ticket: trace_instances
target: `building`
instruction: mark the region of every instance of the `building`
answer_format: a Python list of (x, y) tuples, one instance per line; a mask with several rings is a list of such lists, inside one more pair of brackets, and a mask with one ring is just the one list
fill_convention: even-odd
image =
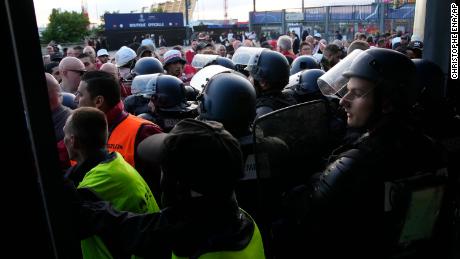
[(151, 11), (154, 12), (168, 12), (166, 13), (175, 12), (175, 13), (179, 12), (183, 13), (184, 17), (186, 17), (185, 10), (185, 2), (187, 1), (189, 5), (188, 10), (188, 16), (190, 20), (193, 15), (193, 12), (195, 8), (197, 0), (175, 0), (171, 1), (167, 1), (162, 3), (153, 4), (151, 7)]

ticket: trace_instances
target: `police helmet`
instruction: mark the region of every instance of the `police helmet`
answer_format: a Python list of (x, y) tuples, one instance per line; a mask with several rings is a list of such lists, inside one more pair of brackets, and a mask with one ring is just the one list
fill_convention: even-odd
[(224, 67), (231, 68), (229, 69), (235, 70), (235, 65), (231, 59), (224, 57), (220, 57), (220, 56), (216, 58), (215, 63), (216, 65), (220, 65)]
[(290, 71), (290, 67), (288, 61), (285, 56), (278, 52), (269, 50), (264, 48), (260, 53), (253, 56), (249, 62), (248, 66), (246, 68), (254, 79), (258, 81), (263, 80), (267, 81), (273, 88), (277, 88), (281, 89), (288, 83), (289, 79)]
[(159, 73), (164, 73), (164, 71), (162, 63), (157, 59), (153, 57), (143, 57), (138, 60), (135, 65), (132, 71), (135, 75), (141, 75)]
[(412, 59), (416, 69), (416, 82), (415, 80), (417, 95), (417, 101), (421, 104), (435, 103), (441, 101), (444, 97), (444, 90), (445, 78), (442, 69), (438, 65), (431, 61), (424, 59)]
[(146, 98), (150, 98), (153, 93), (153, 89), (154, 85), (149, 83), (152, 79), (159, 77), (159, 73), (155, 74), (153, 74), (139, 75), (134, 78), (131, 85), (131, 94), (134, 95), (140, 95)]
[(151, 85), (152, 90), (151, 95), (151, 99), (157, 109), (161, 111), (186, 111), (188, 106), (189, 106), (186, 100), (185, 89), (184, 85), (182, 81), (176, 77), (169, 75), (159, 74), (159, 76), (150, 80), (148, 84)]
[(247, 129), (253, 121), (256, 114), (256, 110), (255, 106), (256, 100), (256, 92), (250, 81), (238, 72), (224, 72), (213, 76), (205, 86), (202, 92), (198, 97), (199, 105), (200, 119), (219, 121), (224, 124), (227, 129)]
[(314, 94), (321, 93), (321, 92), (318, 86), (317, 79), (325, 73), (323, 70), (319, 69), (307, 69), (309, 70), (305, 70), (300, 74), (299, 83), (295, 86), (294, 90), (296, 94), (301, 95)]
[(185, 85), (185, 93), (187, 101), (196, 101), (197, 95), (198, 97), (199, 92), (198, 90), (189, 85)]
[(358, 77), (375, 83), (377, 87), (377, 91), (380, 91), (382, 95), (392, 98), (393, 105), (406, 108), (415, 102), (416, 92), (414, 88), (415, 70), (415, 65), (408, 57), (398, 51), (381, 48), (372, 48), (362, 52), (356, 56), (348, 70), (343, 73), (343, 76), (347, 78), (354, 77)]
[(313, 56), (303, 55), (298, 57), (293, 61), (293, 62), (291, 66), (290, 73), (290, 75), (292, 75), (302, 70), (307, 69), (319, 69), (320, 67), (319, 63), (317, 61)]

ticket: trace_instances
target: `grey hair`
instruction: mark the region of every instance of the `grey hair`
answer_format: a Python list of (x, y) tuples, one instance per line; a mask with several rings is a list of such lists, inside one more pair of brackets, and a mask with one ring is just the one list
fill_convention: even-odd
[(289, 36), (285, 35), (278, 37), (277, 45), (281, 50), (285, 50), (287, 51), (292, 49), (292, 40)]

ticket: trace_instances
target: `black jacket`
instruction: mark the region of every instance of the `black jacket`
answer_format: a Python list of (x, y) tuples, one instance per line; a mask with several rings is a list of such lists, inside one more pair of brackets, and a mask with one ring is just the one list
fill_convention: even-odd
[(104, 241), (116, 247), (124, 254), (133, 254), (147, 258), (171, 258), (172, 250), (176, 255), (196, 258), (207, 252), (240, 250), (246, 247), (251, 240), (255, 225), (251, 218), (244, 212), (239, 209), (235, 199), (221, 200), (202, 197), (191, 199), (167, 208), (158, 213), (148, 214), (138, 214), (115, 211), (108, 202), (100, 201), (95, 202), (85, 201), (79, 210), (81, 231), (81, 239), (97, 233)]

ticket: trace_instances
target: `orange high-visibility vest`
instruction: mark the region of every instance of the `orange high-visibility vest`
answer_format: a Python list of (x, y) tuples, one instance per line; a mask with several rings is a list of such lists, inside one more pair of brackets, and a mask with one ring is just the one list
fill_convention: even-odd
[(135, 142), (137, 134), (141, 126), (145, 124), (154, 124), (149, 121), (143, 119), (130, 114), (114, 128), (109, 137), (107, 144), (107, 149), (111, 152), (115, 151), (121, 154), (127, 163), (128, 162), (131, 166), (135, 167), (134, 155), (135, 153)]

